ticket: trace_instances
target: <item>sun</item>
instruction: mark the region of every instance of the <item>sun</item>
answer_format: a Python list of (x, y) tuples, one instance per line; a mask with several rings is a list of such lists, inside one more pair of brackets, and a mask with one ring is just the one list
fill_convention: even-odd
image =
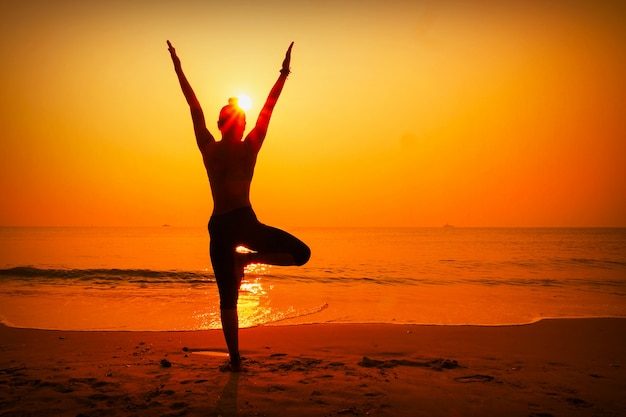
[(252, 101), (250, 97), (245, 94), (240, 94), (238, 97), (238, 104), (244, 111), (248, 111), (251, 107), (252, 105)]

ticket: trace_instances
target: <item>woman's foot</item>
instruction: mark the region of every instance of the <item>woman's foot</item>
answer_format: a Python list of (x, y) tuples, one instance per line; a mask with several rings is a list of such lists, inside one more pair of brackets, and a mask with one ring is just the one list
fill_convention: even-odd
[(241, 372), (242, 370), (242, 361), (241, 357), (237, 356), (237, 358), (231, 358), (230, 363), (230, 371), (233, 372)]
[(237, 373), (242, 372), (242, 358), (238, 356), (237, 355), (237, 359), (232, 359), (228, 362), (221, 366), (220, 367), (220, 371), (223, 372), (233, 372)]

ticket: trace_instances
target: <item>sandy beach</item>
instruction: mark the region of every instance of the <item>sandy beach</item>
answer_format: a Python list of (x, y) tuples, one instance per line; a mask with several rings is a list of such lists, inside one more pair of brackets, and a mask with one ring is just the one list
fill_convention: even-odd
[(226, 361), (221, 331), (173, 332), (105, 332), (49, 331), (0, 327), (0, 416), (351, 416), (616, 416), (626, 414), (626, 319), (557, 319), (527, 325), (503, 327), (330, 324), (251, 328), (240, 331), (245, 371), (235, 375), (220, 369)]

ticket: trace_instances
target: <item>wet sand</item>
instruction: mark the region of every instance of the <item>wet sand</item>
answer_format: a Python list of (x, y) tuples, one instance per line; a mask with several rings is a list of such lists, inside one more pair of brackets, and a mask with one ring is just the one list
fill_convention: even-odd
[(0, 327), (0, 416), (426, 416), (626, 416), (626, 319), (557, 319), (519, 326), (486, 327), (478, 326), (428, 326), (376, 324), (328, 324), (254, 328), (241, 330), (240, 341), (245, 371), (235, 374), (221, 370), (226, 361), (223, 338), (220, 330), (189, 332), (112, 332), (48, 331)]

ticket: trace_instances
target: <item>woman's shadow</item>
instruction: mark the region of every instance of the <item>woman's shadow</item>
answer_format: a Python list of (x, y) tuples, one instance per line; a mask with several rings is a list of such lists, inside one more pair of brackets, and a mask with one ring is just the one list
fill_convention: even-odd
[(216, 415), (224, 417), (233, 417), (238, 416), (238, 386), (240, 375), (238, 372), (230, 372), (228, 379), (217, 402), (216, 409)]

